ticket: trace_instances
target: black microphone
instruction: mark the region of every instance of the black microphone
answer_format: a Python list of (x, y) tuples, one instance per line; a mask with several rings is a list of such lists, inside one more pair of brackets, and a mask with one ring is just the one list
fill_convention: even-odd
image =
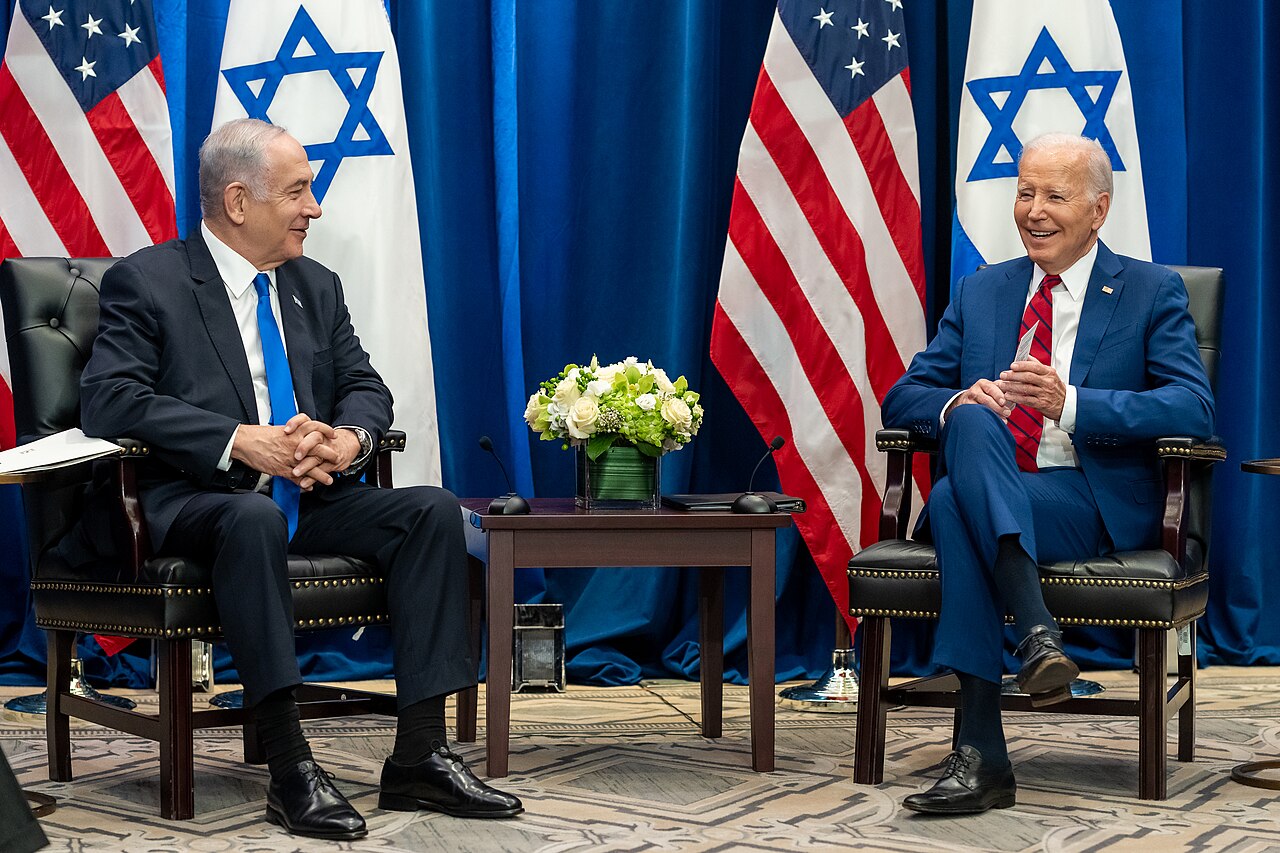
[(750, 477), (748, 491), (737, 497), (731, 506), (732, 513), (771, 513), (777, 511), (777, 505), (771, 498), (753, 491), (754, 478), (762, 463), (785, 444), (784, 438), (779, 435), (772, 440), (767, 451), (757, 463)]
[(530, 506), (526, 499), (514, 492), (510, 479), (504, 466), (494, 447), (493, 443), (489, 436), (483, 435), (478, 440), (479, 446), (485, 451), (492, 455), (499, 466), (509, 490), (507, 494), (494, 498), (489, 505), (488, 514), (501, 514), (505, 515), (526, 514), (530, 513)]

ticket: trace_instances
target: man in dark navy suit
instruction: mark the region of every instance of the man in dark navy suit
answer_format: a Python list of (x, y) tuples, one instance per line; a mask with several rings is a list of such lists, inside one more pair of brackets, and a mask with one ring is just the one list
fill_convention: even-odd
[(919, 812), (955, 815), (1014, 805), (1016, 788), (999, 715), (1004, 615), (1013, 614), (1022, 663), (1016, 680), (1036, 705), (1049, 705), (1067, 698), (1078, 668), (1063, 652), (1058, 626), (1043, 604), (1036, 562), (1077, 559), (1110, 552), (1156, 547), (1162, 510), (1160, 469), (1150, 441), (1169, 433), (1208, 437), (1213, 431), (1214, 402), (1197, 348), (1184, 283), (1168, 268), (1116, 255), (1097, 239), (1110, 207), (1112, 180), (1110, 159), (1095, 140), (1052, 133), (1029, 142), (1021, 154), (1014, 217), (1028, 256), (986, 268), (959, 281), (935, 338), (884, 398), (883, 422), (939, 438), (938, 476), (921, 517), (920, 531), (935, 541), (942, 583), (942, 602), (933, 660), (955, 671), (961, 683), (961, 730), (942, 777), (930, 790), (907, 797), (903, 805)]
[(254, 119), (229, 122), (212, 132), (200, 149), (201, 226), (187, 238), (144, 249), (112, 266), (102, 280), (100, 329), (81, 382), (82, 426), (90, 436), (137, 436), (155, 450), (140, 477), (140, 494), (156, 554), (190, 555), (210, 560), (219, 616), (266, 754), (271, 776), (266, 817), (294, 834), (349, 840), (367, 834), (364, 822), (314, 760), (301, 730), (294, 689), (301, 681), (295, 649), (292, 601), (286, 566), (287, 554), (340, 553), (374, 560), (385, 573), (395, 651), (399, 723), (394, 750), (383, 767), (380, 807), (401, 810), (427, 809), (467, 817), (510, 817), (522, 811), (520, 800), (482, 784), (446, 745), (444, 697), (476, 683), (466, 628), (466, 556), (461, 513), (454, 495), (434, 486), (379, 490), (359, 481), (358, 474), (392, 421), (392, 398), (353, 331), (338, 275), (302, 255), (308, 227), (322, 212), (312, 192), (312, 173), (304, 148), (281, 128)]

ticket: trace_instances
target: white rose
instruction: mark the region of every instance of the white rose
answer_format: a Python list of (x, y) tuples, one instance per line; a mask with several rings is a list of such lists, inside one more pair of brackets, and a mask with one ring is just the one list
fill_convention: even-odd
[(581, 395), (580, 391), (574, 378), (566, 377), (557, 385), (553, 397), (553, 402), (560, 410), (568, 411)]
[(659, 368), (655, 368), (652, 372), (658, 390), (667, 393), (674, 393), (675, 387), (663, 369)]
[(531, 428), (537, 420), (546, 410), (539, 402), (539, 393), (535, 392), (529, 398), (526, 409), (524, 413), (524, 419)]
[(653, 411), (657, 405), (657, 397), (651, 393), (640, 394), (636, 399), (637, 404), (643, 411)]
[(618, 362), (600, 368), (597, 372), (597, 376), (600, 381), (605, 381), (611, 384), (616, 377), (625, 371), (625, 364)]
[(578, 439), (585, 439), (595, 432), (599, 411), (598, 404), (592, 399), (588, 397), (579, 397), (572, 406), (566, 417), (566, 426), (571, 437)]
[(677, 397), (671, 397), (664, 401), (661, 408), (661, 414), (664, 420), (674, 427), (676, 431), (683, 433), (689, 433), (691, 428), (692, 414), (687, 404), (681, 399)]
[(597, 399), (608, 393), (612, 388), (612, 382), (601, 378), (589, 382), (585, 393)]

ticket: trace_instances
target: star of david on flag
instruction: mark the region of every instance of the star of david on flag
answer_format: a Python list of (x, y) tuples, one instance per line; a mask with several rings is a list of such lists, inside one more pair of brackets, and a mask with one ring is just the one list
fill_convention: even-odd
[(270, 109), (285, 79), (290, 75), (327, 72), (347, 102), (348, 109), (332, 141), (311, 143), (304, 146), (309, 158), (323, 163), (315, 176), (313, 191), (318, 201), (323, 202), (327, 190), (344, 158), (394, 154), (391, 146), (369, 107), (369, 98), (375, 86), (384, 51), (355, 51), (340, 53), (334, 50), (316, 25), (305, 6), (300, 6), (275, 55), (269, 60), (223, 69), (222, 74), (248, 116), (271, 122)]
[(952, 263), (952, 283), (982, 265), (1025, 255), (1012, 215), (1018, 160), (1025, 142), (1046, 132), (1065, 132), (1096, 138), (1111, 158), (1115, 184), (1111, 214), (1100, 235), (1113, 251), (1148, 260), (1151, 254), (1139, 144), (1128, 71), (1118, 29), (1108, 0), (1083, 0), (1072, 5), (1040, 0), (1012, 3), (995, 0), (975, 0), (960, 111)]
[[(1111, 158), (1114, 171), (1123, 171), (1123, 163), (1106, 124), (1106, 115), (1122, 72), (1117, 70), (1078, 71), (1073, 68), (1047, 28), (1043, 28), (1017, 75), (973, 79), (965, 84), (992, 128), (968, 176), (970, 181), (1017, 175), (1016, 161), (1023, 145), (1014, 130), (1013, 123), (1032, 90), (1063, 89), (1069, 94), (1085, 119), (1081, 135), (1097, 139)], [(997, 163), (996, 158), (1002, 149), (1010, 159)], [(997, 101), (996, 94), (1008, 95)], [(1091, 94), (1090, 89), (1096, 89), (1098, 95)]]
[[(311, 224), (304, 252), (333, 271), (344, 281), (344, 294), (356, 332), (393, 395), (395, 426), (407, 430), (410, 440), (396, 461), (396, 485), (440, 484), (440, 458), (421, 246), (398, 59), (385, 6), (378, 0), (280, 0), (230, 0), (212, 126), (249, 115), (284, 127), (304, 146), (315, 174), (312, 191), (323, 206), (323, 216)], [(288, 328), (289, 311), (283, 311), (282, 322)]]

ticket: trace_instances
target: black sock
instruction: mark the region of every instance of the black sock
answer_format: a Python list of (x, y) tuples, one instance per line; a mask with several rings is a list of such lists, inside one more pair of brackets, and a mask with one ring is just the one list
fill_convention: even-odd
[(998, 768), (1009, 762), (1001, 720), (1000, 705), (1001, 685), (994, 683), (968, 674), (956, 672), (961, 688), (961, 715), (958, 744), (972, 746), (981, 754), (985, 763)]
[(445, 727), (445, 696), (441, 695), (420, 701), (399, 710), (395, 743), (391, 759), (401, 765), (417, 764), (427, 759), (437, 746), (447, 746), (447, 737)]
[(312, 754), (301, 728), (299, 711), (292, 687), (275, 691), (259, 702), (253, 709), (253, 718), (261, 745), (265, 754), (271, 776), (277, 780), (300, 762), (312, 759)]
[(1046, 608), (1036, 565), (1022, 548), (1017, 536), (1009, 535), (1001, 538), (993, 572), (995, 582), (1007, 607), (1014, 617), (1016, 630), (1020, 639), (1025, 637), (1034, 626), (1043, 625), (1054, 631), (1058, 630), (1058, 625)]

